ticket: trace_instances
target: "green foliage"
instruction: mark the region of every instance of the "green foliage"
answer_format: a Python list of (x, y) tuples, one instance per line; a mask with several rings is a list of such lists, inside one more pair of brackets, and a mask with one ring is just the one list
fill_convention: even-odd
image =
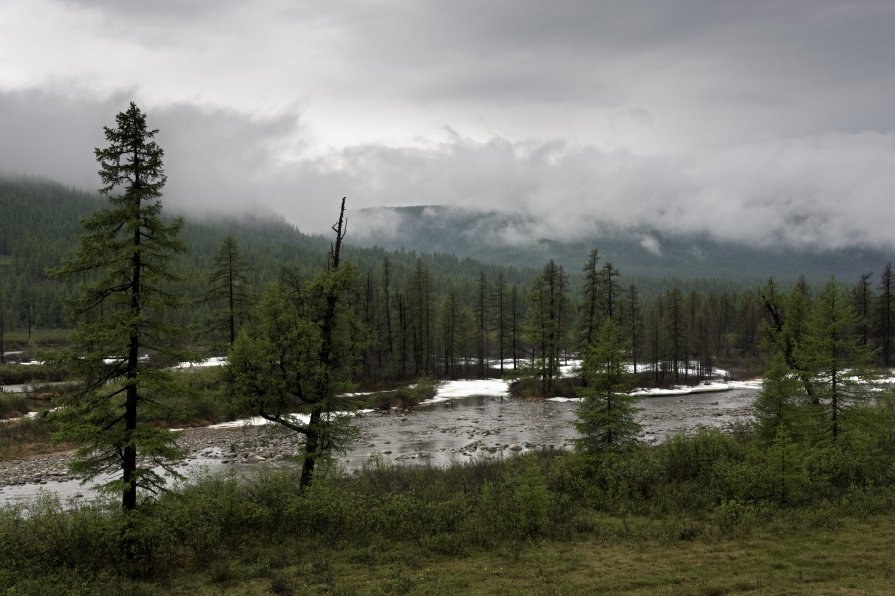
[(811, 431), (813, 414), (800, 381), (789, 367), (782, 352), (776, 351), (772, 354), (764, 376), (761, 390), (753, 403), (753, 410), (755, 418), (755, 431), (759, 439), (767, 445), (773, 444), (782, 430), (788, 437), (803, 437)]
[(578, 410), (576, 426), (580, 437), (575, 440), (576, 451), (592, 455), (626, 448), (636, 441), (642, 427), (634, 420), (636, 399), (626, 393), (633, 387), (632, 375), (627, 371), (627, 350), (621, 338), (621, 332), (612, 319), (607, 318), (599, 329), (594, 342), (585, 354), (582, 369), (586, 385), (578, 390), (578, 395), (584, 398)]
[[(334, 451), (343, 450), (356, 434), (348, 416), (338, 412), (336, 395), (348, 387), (354, 356), (369, 342), (369, 331), (349, 306), (347, 298), (351, 289), (357, 284), (357, 270), (351, 265), (340, 265), (340, 251), (343, 234), (344, 200), (336, 228), (336, 240), (326, 269), (304, 284), (290, 271), (284, 271), (282, 281), (269, 289), (259, 307), (256, 326), (249, 331), (244, 328), (230, 351), (228, 367), (234, 399), (264, 418), (304, 436), (302, 487), (309, 483), (317, 460)], [(307, 420), (294, 415), (303, 408), (308, 414)]]
[(824, 414), (823, 437), (835, 441), (843, 430), (844, 413), (851, 406), (865, 402), (872, 391), (872, 380), (876, 374), (868, 368), (873, 354), (854, 333), (858, 322), (853, 306), (835, 279), (831, 279), (815, 302), (795, 351), (795, 358), (801, 373), (806, 376), (810, 385), (813, 404)]
[[(500, 477), (492, 481), (485, 481), (482, 489), (479, 506), (475, 511), (480, 516), (476, 521), (477, 525), (488, 534), (495, 536), (508, 536), (515, 539), (532, 538), (542, 534), (548, 530), (553, 499), (549, 491), (548, 482), (538, 461), (529, 455), (511, 463)], [(481, 540), (488, 541), (487, 536), (481, 536)]]
[(57, 367), (46, 365), (32, 365), (28, 366), (16, 365), (0, 365), (0, 385), (15, 384), (27, 384), (38, 385), (44, 383), (57, 382), (64, 381), (70, 377), (70, 371)]
[(5, 394), (0, 391), (0, 420), (20, 417), (27, 413), (29, 409), (27, 402), (23, 394)]
[(91, 478), (114, 467), (122, 470), (121, 480), (110, 483), (108, 489), (121, 491), (124, 508), (136, 508), (138, 486), (154, 493), (165, 481), (153, 468), (177, 455), (174, 435), (163, 429), (137, 425), (138, 409), (148, 402), (159, 402), (171, 387), (168, 373), (142, 365), (140, 351), (152, 347), (157, 355), (173, 354), (171, 335), (173, 328), (164, 321), (165, 312), (179, 303), (169, 286), (177, 279), (172, 266), (173, 256), (185, 248), (179, 237), (182, 221), (166, 222), (161, 218), (161, 192), (166, 180), (162, 163), (163, 151), (153, 139), (158, 131), (148, 128), (145, 116), (133, 102), (127, 110), (116, 115), (116, 128), (104, 128), (108, 147), (95, 149), (102, 186), (99, 193), (106, 195), (110, 205), (85, 219), (76, 254), (53, 272), (54, 276), (80, 283), (79, 297), (70, 304), (78, 325), (72, 337), (73, 349), (61, 359), (84, 383), (70, 398), (60, 419), (59, 438), (82, 444), (73, 468)]
[(768, 448), (766, 452), (767, 470), (768, 478), (777, 501), (782, 504), (797, 502), (805, 498), (801, 491), (807, 487), (808, 479), (806, 471), (803, 465), (804, 455), (801, 445), (793, 440), (784, 423), (777, 426), (777, 431), (772, 444)]
[(253, 294), (248, 276), (248, 266), (238, 247), (237, 240), (229, 234), (224, 240), (213, 262), (213, 268), (208, 278), (208, 290), (206, 296), (207, 301), (223, 304), (223, 308), (216, 309), (209, 323), (210, 331), (215, 332), (225, 331), (229, 347), (234, 343), (238, 329), (248, 316), (253, 298)]
[(422, 377), (412, 384), (408, 386), (401, 387), (393, 391), (387, 391), (380, 393), (376, 396), (375, 407), (380, 410), (388, 410), (392, 408), (398, 408), (404, 410), (411, 409), (423, 401), (436, 396), (438, 384), (433, 380), (426, 377)]
[[(323, 340), (321, 325), (327, 291), (344, 292), (356, 278), (356, 270), (346, 265), (336, 273), (321, 273), (309, 283), (300, 285), (282, 282), (271, 286), (262, 299), (257, 312), (257, 320), (246, 327), (239, 335), (230, 353), (228, 370), (234, 399), (258, 414), (285, 419), (307, 405), (324, 401), (332, 411), (334, 395), (349, 388), (352, 350), (365, 339), (362, 328), (349, 310), (341, 308), (335, 338), (333, 369), (328, 371), (320, 359)], [(318, 393), (326, 381), (332, 383), (329, 394)]]
[(541, 395), (547, 397), (555, 395), (554, 383), (559, 376), (559, 365), (563, 349), (566, 345), (565, 331), (569, 320), (568, 278), (562, 267), (551, 260), (532, 284), (529, 293), (529, 307), (527, 313), (525, 330), (532, 347), (533, 353), (531, 372), (541, 383)]
[[(286, 583), (297, 565), (310, 565), (325, 574), (338, 575), (325, 557), (307, 559), (318, 545), (353, 552), (352, 557), (373, 567), (383, 562), (387, 550), (403, 545), (414, 556), (448, 556), (505, 546), (515, 553), (531, 540), (616, 540), (637, 536), (646, 543), (746, 536), (765, 526), (777, 536), (780, 524), (799, 517), (812, 527), (828, 528), (840, 525), (843, 514), (865, 517), (888, 512), (895, 503), (895, 456), (884, 428), (870, 426), (863, 433), (848, 432), (837, 443), (804, 451), (781, 432), (770, 447), (748, 437), (705, 428), (691, 436), (677, 435), (656, 446), (641, 446), (591, 459), (570, 453), (535, 453), (500, 461), (479, 462), (443, 469), (393, 466), (375, 462), (352, 476), (321, 471), (305, 490), (298, 490), (296, 470), (269, 471), (246, 480), (229, 477), (199, 478), (127, 515), (112, 504), (84, 505), (65, 510), (56, 499), (46, 498), (28, 510), (0, 509), (0, 589), (9, 589), (13, 582), (23, 585), (79, 584), (87, 578), (104, 578), (100, 584), (107, 587), (137, 574), (160, 583), (165, 578), (208, 568), (211, 581), (226, 585), (245, 577), (269, 578), (278, 569)], [(260, 553), (250, 569), (238, 561), (245, 551)], [(129, 558), (119, 548), (123, 532), (136, 556)], [(282, 549), (305, 553), (291, 560)]]

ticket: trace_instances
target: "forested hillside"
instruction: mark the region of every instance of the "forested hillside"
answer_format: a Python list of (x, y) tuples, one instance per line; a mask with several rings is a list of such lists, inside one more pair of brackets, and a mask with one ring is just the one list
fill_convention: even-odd
[[(619, 265), (602, 247), (580, 247), (576, 255), (566, 246), (568, 266), (548, 258), (535, 268), (518, 269), (445, 254), (346, 245), (343, 256), (359, 273), (348, 294), (347, 305), (370, 335), (356, 355), (352, 374), (356, 379), (379, 380), (437, 377), (487, 376), (490, 363), (511, 360), (539, 364), (538, 376), (555, 374), (560, 358), (580, 352), (590, 341), (599, 322), (612, 318), (623, 331), (632, 360), (649, 370), (655, 383), (693, 381), (707, 376), (717, 365), (759, 367), (763, 329), (777, 324), (774, 299), (794, 287), (809, 298), (825, 284), (810, 280), (766, 284), (779, 268), (769, 256), (751, 266), (769, 268), (761, 281), (637, 276)], [(175, 269), (183, 278), (171, 290), (183, 299), (180, 309), (163, 313), (166, 319), (189, 330), (189, 341), (204, 351), (226, 350), (228, 318), (233, 319), (232, 333), (250, 318), (269, 285), (288, 269), (290, 280), (310, 279), (324, 266), (331, 241), (327, 237), (306, 235), (282, 220), (216, 218), (204, 221), (186, 220), (181, 235), (188, 249), (175, 257)], [(41, 179), (0, 179), (0, 318), (4, 332), (66, 327), (64, 300), (72, 291), (46, 273), (73, 252), (82, 219), (103, 204), (96, 196)], [(882, 350), (880, 361), (888, 363), (891, 355), (893, 282), (891, 268), (883, 260), (874, 264), (881, 277), (866, 273), (872, 269), (851, 267), (838, 280), (861, 321), (852, 332), (861, 334), (863, 343)], [(228, 313), (222, 280), (229, 257), (241, 283), (236, 307)], [(435, 250), (453, 236), (465, 238), (462, 227), (429, 234)], [(368, 214), (348, 211), (348, 240)]]
[[(81, 220), (105, 203), (96, 194), (70, 188), (48, 180), (0, 177), (0, 308), (7, 330), (28, 327), (29, 321), (33, 327), (62, 327), (66, 325), (63, 304), (66, 291), (63, 285), (48, 278), (47, 269), (57, 266), (75, 247)], [(187, 322), (196, 322), (208, 317), (211, 306), (205, 300), (214, 259), (226, 237), (231, 235), (237, 240), (251, 287), (259, 290), (276, 278), (282, 266), (289, 267), (301, 275), (308, 275), (320, 268), (329, 247), (329, 239), (303, 233), (283, 220), (273, 219), (211, 217), (205, 221), (185, 220), (182, 236), (187, 245), (186, 253), (178, 257), (177, 268), (184, 278), (177, 291), (187, 298), (189, 307), (177, 315)], [(437, 284), (472, 282), (482, 269), (492, 274), (501, 269), (509, 280), (523, 284), (532, 278), (532, 271), (483, 264), (442, 254), (425, 256), (426, 264)], [(384, 259), (389, 258), (393, 283), (403, 284), (415, 266), (418, 255), (414, 252), (348, 247), (345, 255), (363, 271), (380, 270)]]

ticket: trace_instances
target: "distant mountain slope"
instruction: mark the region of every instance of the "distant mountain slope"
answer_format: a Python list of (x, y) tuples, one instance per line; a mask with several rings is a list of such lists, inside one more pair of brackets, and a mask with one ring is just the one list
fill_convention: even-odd
[(657, 278), (716, 278), (734, 280), (764, 280), (772, 276), (782, 281), (795, 280), (802, 274), (811, 280), (827, 279), (831, 274), (849, 283), (863, 272), (880, 271), (895, 255), (878, 250), (852, 248), (839, 250), (811, 251), (788, 248), (762, 248), (722, 242), (706, 236), (686, 237), (666, 235), (656, 229), (596, 230), (592, 238), (565, 242), (538, 238), (530, 233), (538, 227), (524, 215), (491, 211), (479, 212), (443, 206), (360, 209), (353, 218), (354, 233), (353, 241), (363, 246), (379, 245), (386, 248), (445, 253), (519, 267), (539, 267), (552, 257), (574, 271), (580, 268), (592, 247), (599, 250), (602, 262), (610, 261), (627, 276)]
[[(95, 194), (73, 189), (46, 179), (0, 177), (0, 306), (7, 328), (22, 328), (29, 315), (37, 326), (55, 327), (63, 324), (63, 299), (67, 291), (62, 283), (49, 279), (46, 270), (57, 265), (76, 248), (81, 220), (107, 202)], [(272, 281), (285, 264), (305, 276), (318, 272), (330, 247), (330, 239), (324, 236), (304, 234), (283, 219), (210, 216), (204, 220), (186, 219), (182, 233), (188, 251), (177, 259), (177, 270), (185, 277), (178, 290), (187, 300), (182, 317), (187, 320), (199, 319), (209, 307), (201, 301), (207, 290), (207, 279), (214, 257), (227, 234), (234, 236), (247, 263), (253, 283), (260, 288)], [(392, 283), (399, 288), (414, 269), (417, 255), (414, 251), (389, 251), (379, 247), (355, 247), (346, 248), (346, 258), (378, 280), (384, 259), (390, 258)], [(437, 284), (470, 283), (483, 270), (491, 277), (496, 276), (497, 266), (447, 255), (425, 259)], [(502, 268), (508, 281), (525, 284), (532, 278), (532, 271)], [(353, 238), (353, 215), (348, 237)]]

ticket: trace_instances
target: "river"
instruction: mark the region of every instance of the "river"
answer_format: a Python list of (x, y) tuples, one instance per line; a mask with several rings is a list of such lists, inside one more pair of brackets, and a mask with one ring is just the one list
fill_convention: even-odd
[[(500, 380), (454, 381), (443, 384), (435, 397), (410, 411), (368, 412), (357, 418), (361, 436), (349, 452), (339, 457), (339, 462), (347, 470), (357, 469), (374, 459), (401, 464), (428, 464), (443, 466), (481, 458), (504, 457), (536, 449), (570, 449), (576, 433), (574, 428), (576, 401), (562, 398), (545, 399), (515, 399), (508, 396), (505, 382)], [(644, 428), (643, 440), (653, 444), (673, 433), (691, 431), (701, 425), (725, 429), (750, 418), (757, 385), (746, 383), (724, 391), (648, 396), (638, 400), (638, 420)], [(194, 445), (192, 455), (179, 466), (184, 475), (234, 470), (238, 473), (249, 473), (260, 465), (288, 465), (279, 458), (295, 452), (295, 441), (265, 440), (265, 433), (245, 426), (231, 424), (208, 428), (209, 436), (224, 436), (214, 444)], [(32, 483), (0, 486), (0, 505), (32, 502), (40, 490), (57, 493), (61, 500), (94, 498), (96, 491), (76, 480), (58, 481), (45, 477), (42, 484)], [(247, 452), (240, 442), (261, 446)], [(234, 456), (234, 451), (243, 451), (243, 457)]]

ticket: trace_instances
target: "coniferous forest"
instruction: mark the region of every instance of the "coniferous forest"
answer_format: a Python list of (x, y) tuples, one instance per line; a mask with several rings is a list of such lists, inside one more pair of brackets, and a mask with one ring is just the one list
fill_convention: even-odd
[[(351, 243), (351, 196), (332, 212), (332, 234), (312, 236), (277, 218), (179, 217), (165, 195), (165, 155), (149, 116), (133, 103), (103, 130), (106, 144), (95, 151), (100, 170), (98, 195), (27, 177), (0, 179), (0, 385), (28, 385), (44, 402), (40, 416), (22, 417), (32, 406), (17, 394), (0, 394), (0, 464), (69, 450), (73, 472), (105, 483), (105, 499), (65, 503), (49, 494), (0, 509), (0, 586), (9, 593), (507, 593), (520, 581), (533, 592), (586, 593), (594, 574), (604, 578), (606, 591), (695, 593), (829, 591), (844, 585), (857, 592), (883, 592), (891, 574), (885, 548), (895, 530), (895, 396), (891, 388), (895, 305), (892, 263), (880, 263), (878, 272), (855, 271), (852, 278), (736, 280), (632, 277), (597, 245), (575, 263), (549, 260), (538, 268), (516, 268), (456, 256), (359, 246)], [(332, 458), (362, 439), (354, 410), (407, 417), (446, 380), (508, 379), (508, 400), (578, 399), (574, 446), (447, 466), (394, 464), (374, 457), (362, 468), (346, 472)], [(727, 430), (706, 427), (645, 443), (634, 390), (762, 378), (747, 421)], [(286, 464), (249, 474), (208, 475), (177, 483), (178, 463), (190, 454), (176, 430), (255, 416), (299, 442)], [(226, 356), (226, 365), (184, 374), (174, 365)]]

